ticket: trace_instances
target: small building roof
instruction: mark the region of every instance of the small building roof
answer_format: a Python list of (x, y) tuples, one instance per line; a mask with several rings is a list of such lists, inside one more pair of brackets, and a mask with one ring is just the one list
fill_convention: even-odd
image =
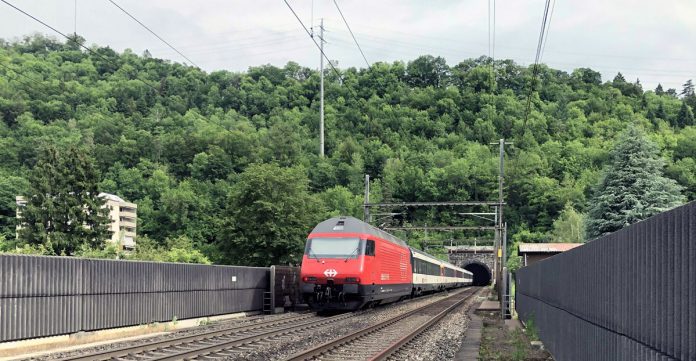
[(103, 192), (98, 194), (99, 197), (102, 198), (109, 200), (113, 200), (112, 201), (125, 203), (126, 201), (124, 200), (120, 197), (116, 195), (108, 193)]
[(577, 247), (583, 245), (582, 243), (519, 243), (519, 253), (559, 253), (564, 252)]

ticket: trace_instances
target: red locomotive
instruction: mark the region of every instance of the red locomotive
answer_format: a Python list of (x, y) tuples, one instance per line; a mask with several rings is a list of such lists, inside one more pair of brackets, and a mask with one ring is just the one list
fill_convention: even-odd
[(470, 285), (472, 281), (471, 273), (463, 269), (437, 259), (425, 253), (411, 248), (403, 241), (390, 234), (352, 217), (335, 217), (322, 222), (309, 234), (301, 266), (302, 291), (304, 299), (314, 309), (354, 310), (370, 305), (382, 304), (396, 301), (423, 293)]

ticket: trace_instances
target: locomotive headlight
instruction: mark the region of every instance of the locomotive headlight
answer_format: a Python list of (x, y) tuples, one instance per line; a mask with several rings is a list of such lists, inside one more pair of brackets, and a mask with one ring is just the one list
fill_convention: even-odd
[(345, 283), (358, 283), (360, 282), (360, 278), (358, 277), (348, 277), (346, 278), (345, 279)]
[(304, 278), (303, 276), (303, 281), (306, 282), (316, 282), (317, 280), (317, 278), (312, 276), (305, 276)]

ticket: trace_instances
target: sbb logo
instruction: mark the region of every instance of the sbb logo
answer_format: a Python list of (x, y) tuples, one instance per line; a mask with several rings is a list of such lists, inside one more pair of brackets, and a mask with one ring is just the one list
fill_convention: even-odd
[(324, 275), (331, 278), (335, 277), (338, 273), (335, 269), (327, 269), (324, 271)]

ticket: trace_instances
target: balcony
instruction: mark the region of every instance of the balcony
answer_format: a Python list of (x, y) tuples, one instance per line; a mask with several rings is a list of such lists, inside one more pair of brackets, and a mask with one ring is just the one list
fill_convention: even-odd
[(121, 226), (128, 227), (136, 227), (136, 218), (132, 217), (121, 217), (119, 218), (120, 224)]
[(137, 212), (137, 208), (133, 207), (125, 206), (120, 206), (120, 212), (123, 213), (127, 213), (135, 215)]

